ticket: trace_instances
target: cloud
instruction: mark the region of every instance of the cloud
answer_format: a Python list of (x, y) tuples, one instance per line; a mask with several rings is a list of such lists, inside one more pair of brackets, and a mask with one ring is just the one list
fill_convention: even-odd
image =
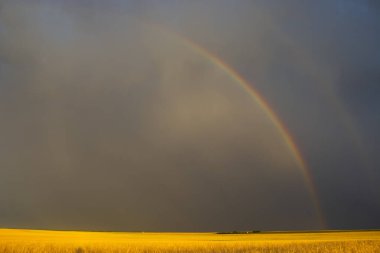
[[(273, 2), (237, 3), (211, 1), (209, 7), (204, 3), (145, 2), (125, 5), (116, 1), (106, 4), (94, 1), (84, 3), (7, 1), (1, 6), (0, 31), (0, 111), (1, 123), (0, 165), (2, 176), (0, 180), (1, 223), (7, 226), (109, 230), (182, 230), (307, 229), (319, 227), (313, 204), (302, 174), (284, 141), (267, 116), (247, 93), (223, 71), (184, 43), (177, 33), (195, 41), (231, 64), (262, 92), (290, 129), (312, 169), (324, 208), (333, 226), (340, 226), (356, 214), (363, 214), (365, 210), (354, 209), (334, 223), (339, 211), (355, 204), (351, 198), (339, 198), (334, 205), (331, 200), (353, 192), (349, 183), (358, 182), (357, 200), (376, 210), (378, 203), (366, 195), (366, 178), (355, 168), (361, 164), (339, 110), (332, 99), (339, 97), (343, 84), (339, 76), (340, 63), (330, 61), (329, 52), (341, 46), (332, 30), (326, 31), (325, 25), (337, 22), (328, 3), (291, 5)], [(377, 222), (372, 214), (366, 221), (347, 223), (359, 227)], [(313, 14), (317, 9), (327, 15), (324, 19)], [(347, 62), (351, 62), (352, 49), (347, 48)], [(161, 32), (157, 25), (174, 32)], [(345, 102), (356, 108), (355, 104), (350, 100)], [(300, 24), (295, 17), (306, 21)]]

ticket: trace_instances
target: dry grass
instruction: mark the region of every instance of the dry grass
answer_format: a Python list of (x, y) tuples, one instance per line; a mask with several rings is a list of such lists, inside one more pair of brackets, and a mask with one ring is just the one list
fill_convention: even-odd
[(128, 233), (94, 232), (73, 232), (26, 230), (0, 229), (0, 253), (80, 253), (90, 252), (95, 253), (111, 252), (110, 253), (139, 252), (168, 252), (172, 253), (177, 252), (191, 253), (200, 252), (232, 252), (239, 253), (248, 252), (252, 253), (259, 252), (273, 253), (282, 252), (316, 252), (340, 252), (344, 253), (355, 252), (380, 252), (380, 232), (374, 231), (354, 232), (303, 233), (267, 233), (240, 235), (229, 234), (224, 236), (210, 233)]

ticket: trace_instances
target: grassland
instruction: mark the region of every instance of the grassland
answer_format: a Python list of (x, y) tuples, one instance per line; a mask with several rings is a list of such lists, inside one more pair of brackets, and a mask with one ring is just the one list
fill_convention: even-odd
[(60, 231), (28, 230), (0, 229), (0, 253), (83, 253), (87, 252), (98, 253), (151, 252), (155, 253), (168, 252), (172, 253), (177, 252), (193, 253), (197, 252), (204, 253), (229, 252), (240, 253), (247, 252), (254, 253), (263, 252), (267, 253), (288, 252), (316, 252), (342, 252), (346, 253), (353, 252), (380, 252), (380, 231), (368, 231), (301, 233), (274, 233), (240, 234), (188, 233), (131, 233), (109, 232), (82, 232)]

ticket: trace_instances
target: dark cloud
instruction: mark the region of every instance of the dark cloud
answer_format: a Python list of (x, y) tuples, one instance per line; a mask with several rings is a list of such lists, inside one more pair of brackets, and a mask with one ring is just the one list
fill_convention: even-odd
[(125, 230), (175, 230), (314, 229), (319, 227), (315, 209), (309, 190), (293, 156), (271, 121), (255, 101), (223, 71), (183, 42), (182, 36), (192, 39), (232, 65), (260, 91), (290, 130), (310, 167), (328, 224), (333, 228), (365, 228), (378, 226), (379, 192), (375, 186), (380, 178), (375, 168), (380, 163), (376, 156), (379, 119), (376, 112), (379, 107), (376, 92), (378, 60), (376, 53), (378, 22), (377, 9), (366, 3), (355, 1), (285, 1), (232, 2), (227, 1), (191, 2), (155, 1), (121, 2), (82, 1), (78, 3), (62, 1), (4, 1), (0, 13), (0, 136), (2, 140), (0, 147), (0, 225), (6, 227), (24, 227), (68, 229)]

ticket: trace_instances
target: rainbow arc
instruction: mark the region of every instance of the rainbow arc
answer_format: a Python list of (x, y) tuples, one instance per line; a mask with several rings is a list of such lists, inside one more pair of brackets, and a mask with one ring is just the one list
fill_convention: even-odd
[(235, 83), (239, 85), (259, 107), (269, 119), (275, 128), (276, 129), (292, 155), (304, 179), (313, 203), (319, 223), (322, 228), (326, 228), (326, 224), (319, 199), (310, 169), (307, 165), (294, 139), (289, 131), (262, 95), (246, 80), (234, 69), (224, 61), (200, 45), (186, 37), (158, 25), (154, 23), (153, 27), (160, 31), (165, 33), (169, 36), (173, 37), (190, 50), (196, 53), (208, 61), (222, 71), (229, 78)]

